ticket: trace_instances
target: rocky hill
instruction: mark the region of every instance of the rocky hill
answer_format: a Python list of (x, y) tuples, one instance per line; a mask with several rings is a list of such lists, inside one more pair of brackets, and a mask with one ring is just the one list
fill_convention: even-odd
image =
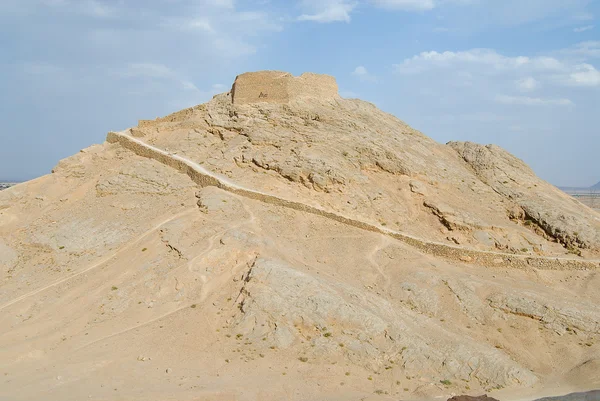
[(0, 192), (0, 327), (9, 328), (0, 334), (0, 399), (78, 400), (83, 398), (200, 400), (253, 399), (414, 399), (491, 391), (495, 398), (533, 395), (539, 391), (586, 390), (600, 385), (600, 324), (599, 291), (600, 215), (535, 176), (524, 163), (498, 147), (457, 142), (441, 145), (367, 102), (339, 98), (334, 78), (307, 73), (299, 77), (272, 71), (240, 75), (230, 92), (215, 96), (210, 102), (109, 135), (105, 144), (95, 145), (59, 163), (51, 174)]
[(600, 190), (600, 182), (597, 183), (597, 184), (591, 187), (592, 189), (596, 190)]

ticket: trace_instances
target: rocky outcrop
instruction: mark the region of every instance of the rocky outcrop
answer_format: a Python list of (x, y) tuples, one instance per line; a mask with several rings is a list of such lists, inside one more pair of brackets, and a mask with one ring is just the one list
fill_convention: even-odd
[[(498, 190), (509, 178), (500, 178), (502, 166), (498, 163), (490, 171), (497, 169), (495, 181), (470, 165), (452, 147), (439, 144), (394, 117), (380, 111), (374, 105), (355, 99), (344, 99), (336, 95), (336, 89), (325, 81), (313, 85), (309, 73), (296, 78), (284, 72), (267, 71), (240, 75), (231, 91), (214, 97), (209, 102), (151, 121), (142, 121), (130, 131), (129, 135), (199, 163), (243, 186), (284, 198), (292, 197), (304, 204), (320, 205), (339, 214), (350, 216), (435, 242), (518, 255), (570, 257), (576, 254), (588, 259), (600, 256), (591, 239), (599, 231), (600, 215), (590, 218), (592, 212), (534, 176), (525, 164), (513, 158), (507, 162), (516, 173), (515, 180), (531, 177), (537, 181), (515, 183), (513, 192)], [(261, 84), (283, 91), (270, 102), (260, 96)], [(514, 190), (527, 192), (528, 196), (515, 197)], [(553, 207), (541, 208), (536, 205), (545, 203)], [(528, 195), (536, 191), (541, 195), (537, 198)], [(564, 214), (564, 229), (558, 225)], [(294, 82), (301, 83), (294, 93)]]
[(595, 212), (583, 207), (561, 191), (540, 179), (532, 171), (524, 162), (494, 144), (485, 146), (469, 142), (450, 142), (449, 144), (474, 171), (481, 180), (491, 187), (498, 193), (516, 203), (523, 211), (522, 220), (527, 223), (537, 225), (550, 237), (555, 239), (568, 248), (600, 248), (600, 221), (589, 216)]
[[(600, 315), (600, 309), (591, 304), (586, 312), (579, 307), (569, 305), (559, 305), (554, 302), (538, 299), (530, 294), (525, 293), (517, 294), (505, 293), (490, 295), (487, 300), (492, 308), (500, 310), (506, 313), (527, 317), (540, 322), (546, 327), (555, 331), (560, 334), (571, 332), (583, 332), (589, 334), (600, 334), (600, 320), (596, 317)], [(591, 310), (596, 312), (590, 313)]]
[(500, 253), (486, 252), (452, 246), (422, 239), (340, 214), (299, 202), (246, 188), (221, 177), (201, 166), (179, 155), (175, 155), (147, 144), (125, 132), (110, 132), (107, 136), (107, 142), (119, 143), (139, 155), (153, 159), (187, 174), (195, 183), (201, 186), (213, 186), (248, 198), (329, 218), (338, 222), (369, 231), (387, 235), (415, 247), (423, 252), (463, 262), (475, 262), (481, 264), (498, 266), (505, 265), (515, 267), (535, 267), (545, 269), (597, 269), (600, 265), (600, 261), (593, 260), (559, 259), (510, 255), (504, 255)]
[[(492, 383), (496, 386), (531, 385), (537, 381), (536, 376), (492, 346), (464, 345), (458, 337), (415, 313), (395, 307), (384, 299), (353, 287), (303, 273), (280, 260), (259, 258), (251, 267), (244, 279), (244, 285), (237, 300), (242, 313), (234, 323), (237, 329), (252, 341), (261, 344), (265, 349), (271, 346), (284, 349), (303, 341), (311, 344), (309, 357), (343, 353), (347, 358), (376, 372), (383, 372), (390, 366), (401, 366), (408, 375), (435, 375), (436, 381), (451, 380), (474, 380), (480, 383)], [(410, 333), (410, 327), (428, 327), (437, 333), (436, 337), (426, 338)]]

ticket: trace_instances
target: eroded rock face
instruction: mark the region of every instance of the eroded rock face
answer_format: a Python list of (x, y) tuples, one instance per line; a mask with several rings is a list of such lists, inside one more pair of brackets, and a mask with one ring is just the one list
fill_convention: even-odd
[(553, 330), (562, 335), (568, 332), (583, 332), (587, 334), (600, 334), (600, 322), (598, 318), (600, 315), (600, 309), (593, 305), (589, 305), (588, 311), (595, 309), (595, 312), (590, 313), (572, 305), (564, 304), (561, 305), (551, 301), (538, 299), (532, 294), (524, 293), (516, 294), (506, 293), (504, 294), (492, 294), (487, 299), (491, 307), (503, 311), (503, 312), (526, 317), (539, 321), (546, 327)]
[(177, 191), (181, 191), (185, 186), (181, 182), (179, 175), (173, 171), (168, 171), (173, 175), (166, 180), (165, 179), (161, 164), (152, 160), (143, 160), (121, 169), (118, 173), (102, 179), (96, 184), (96, 188), (98, 196), (105, 196), (131, 193), (161, 195), (167, 195)]
[(469, 142), (450, 142), (449, 144), (474, 171), (481, 180), (499, 193), (518, 204), (524, 213), (522, 220), (536, 225), (549, 236), (557, 240), (568, 248), (598, 248), (600, 244), (600, 223), (590, 215), (590, 211), (561, 191), (535, 176), (533, 172), (524, 162), (494, 144), (485, 146)]
[(437, 337), (426, 339), (409, 331), (409, 327), (428, 325), (423, 319), (407, 310), (398, 309), (381, 297), (366, 293), (350, 286), (305, 274), (279, 260), (258, 258), (244, 278), (245, 284), (238, 300), (242, 314), (236, 324), (238, 330), (254, 341), (267, 340), (262, 343), (266, 347), (271, 345), (285, 349), (302, 340), (310, 340), (313, 346), (310, 356), (344, 353), (348, 359), (377, 372), (383, 372), (391, 366), (402, 366), (408, 375), (434, 375), (439, 379), (472, 380), (504, 387), (517, 384), (529, 386), (539, 380), (532, 372), (516, 363), (495, 348), (461, 344), (460, 339), (438, 327), (431, 326), (431, 331), (437, 331)]

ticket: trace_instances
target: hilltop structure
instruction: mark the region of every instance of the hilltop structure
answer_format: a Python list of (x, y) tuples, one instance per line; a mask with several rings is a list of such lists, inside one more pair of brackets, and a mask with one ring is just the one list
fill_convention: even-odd
[(154, 120), (141, 120), (137, 127), (108, 134), (106, 143), (95, 145), (59, 162), (51, 174), (0, 192), (0, 327), (7, 328), (0, 336), (0, 395), (12, 400), (151, 399), (191, 400), (422, 399), (489, 392), (497, 399), (528, 398), (540, 388), (555, 387), (556, 393), (600, 387), (600, 275), (600, 215), (537, 177), (525, 163), (497, 146), (462, 142), (439, 143), (367, 102), (339, 97), (334, 77), (268, 71), (238, 75), (231, 90), (207, 102)]
[(286, 104), (292, 101), (308, 99), (312, 98), (322, 100), (339, 98), (338, 91), (338, 87), (335, 78), (331, 76), (311, 73), (305, 73), (296, 78), (290, 73), (278, 71), (260, 71), (258, 72), (249, 72), (237, 76), (231, 90), (231, 94), (232, 102), (236, 105), (264, 102), (269, 103)]

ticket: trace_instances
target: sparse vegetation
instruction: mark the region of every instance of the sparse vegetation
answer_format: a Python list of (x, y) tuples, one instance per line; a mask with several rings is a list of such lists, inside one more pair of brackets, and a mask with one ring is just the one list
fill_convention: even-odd
[(442, 380), (439, 382), (445, 385), (445, 386), (449, 386), (453, 384), (452, 383), (450, 380), (444, 379), (446, 380)]
[(308, 360), (308, 358), (306, 357), (299, 357), (298, 360), (302, 362), (307, 362)]
[(327, 338), (332, 336), (332, 333), (331, 332), (327, 332), (322, 335)]
[(111, 290), (114, 291), (118, 290), (118, 287), (114, 286), (112, 286)]
[(142, 250), (142, 252), (148, 251), (147, 250), (147, 249), (145, 246)]

